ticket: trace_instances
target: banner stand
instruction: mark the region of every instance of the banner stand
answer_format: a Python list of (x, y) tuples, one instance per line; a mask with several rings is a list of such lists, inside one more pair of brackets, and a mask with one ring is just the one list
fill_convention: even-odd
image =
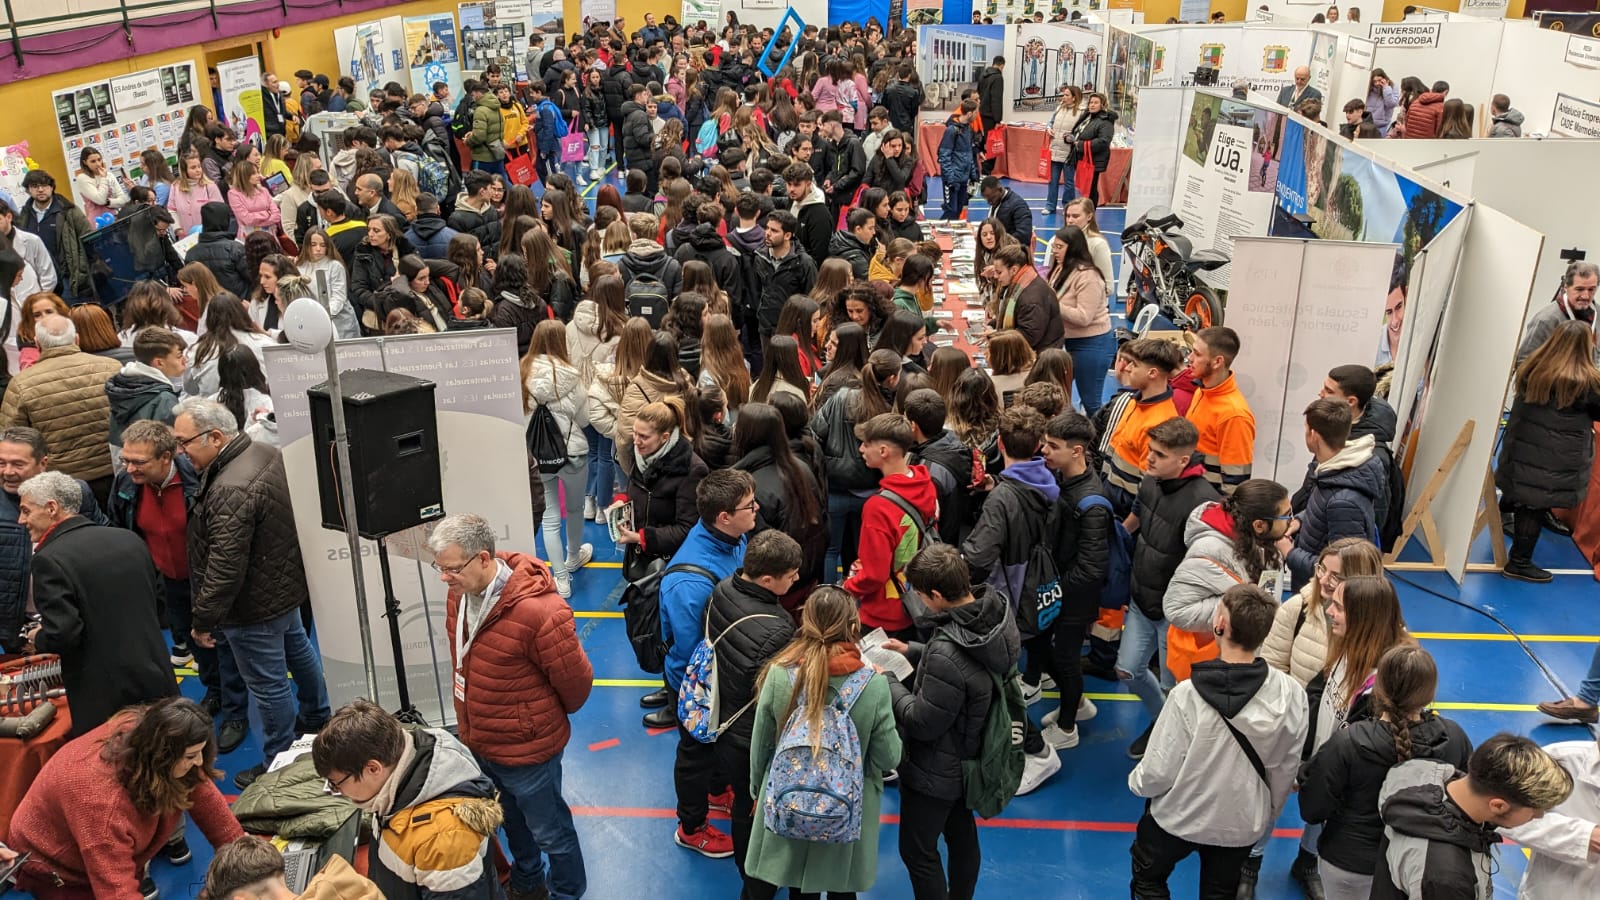
[[(1442, 540), (1431, 506), (1470, 445), (1476, 422), (1468, 418), (1443, 459), (1435, 469), (1404, 521), (1402, 531), (1392, 550), (1384, 559), (1384, 568), (1397, 571), (1443, 571), (1446, 567), (1442, 547)], [(1474, 522), (1471, 540), (1475, 541), (1484, 528), (1488, 528), (1494, 563), (1467, 563), (1466, 572), (1494, 573), (1503, 570), (1507, 561), (1504, 532), (1500, 517), (1492, 471), (1485, 471), (1480, 497), (1480, 507)], [(1431, 562), (1399, 562), (1398, 557), (1420, 527)]]

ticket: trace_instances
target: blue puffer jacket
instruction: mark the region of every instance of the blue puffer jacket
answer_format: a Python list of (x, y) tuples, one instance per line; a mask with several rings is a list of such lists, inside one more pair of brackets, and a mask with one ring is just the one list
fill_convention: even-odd
[[(25, 615), (30, 583), (30, 572), (33, 542), (25, 527), (19, 523), (19, 496), (0, 490), (0, 649), (8, 653), (21, 651), (20, 632)], [(79, 480), (82, 495), (80, 514), (96, 525), (109, 525), (87, 484)]]
[(1310, 580), (1319, 554), (1332, 541), (1345, 537), (1360, 537), (1376, 543), (1378, 536), (1377, 509), (1387, 508), (1387, 478), (1381, 459), (1374, 453), (1374, 439), (1368, 435), (1350, 440), (1335, 456), (1320, 464), (1313, 462), (1308, 469), (1305, 507), (1295, 510), (1300, 526), (1286, 561), (1292, 576), (1291, 588), (1297, 591)]
[(945, 131), (938, 149), (938, 161), (942, 180), (947, 183), (968, 183), (976, 179), (976, 164), (973, 152), (973, 134), (970, 124), (958, 122), (953, 116), (946, 122)]
[[(679, 690), (691, 655), (703, 635), (705, 612), (715, 584), (701, 575), (690, 572), (673, 572), (663, 577), (660, 587), (660, 614), (663, 639), (669, 644), (664, 672), (668, 687), (675, 693)], [(712, 531), (701, 521), (697, 521), (678, 550), (670, 559), (668, 566), (685, 564), (697, 566), (712, 572), (718, 582), (731, 576), (741, 565), (746, 544), (745, 536), (733, 540)]]
[[(136, 523), (138, 504), (142, 495), (141, 486), (134, 484), (126, 470), (116, 474), (108, 504), (107, 517), (111, 525), (140, 533)], [(192, 504), (194, 496), (199, 484), (199, 475), (186, 455), (177, 455), (174, 460), (183, 492), (186, 507)]]

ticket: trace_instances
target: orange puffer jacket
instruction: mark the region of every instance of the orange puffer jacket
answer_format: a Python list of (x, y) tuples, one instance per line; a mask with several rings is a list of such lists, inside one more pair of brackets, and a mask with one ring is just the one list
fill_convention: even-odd
[(547, 565), (531, 555), (504, 551), (497, 556), (512, 570), (508, 581), (463, 655), (456, 641), (458, 616), (463, 614), (460, 591), (451, 590), (447, 602), (447, 627), (456, 686), (454, 703), (461, 743), (492, 762), (513, 767), (547, 762), (565, 747), (571, 732), (568, 717), (584, 705), (593, 686), (593, 670), (577, 636), (570, 607), (557, 594)]

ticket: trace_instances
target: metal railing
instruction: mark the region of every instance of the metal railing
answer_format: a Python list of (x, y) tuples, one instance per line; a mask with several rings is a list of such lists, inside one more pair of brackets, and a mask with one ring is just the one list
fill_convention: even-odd
[[(175, 23), (169, 20), (158, 23), (146, 20), (189, 12), (196, 14), (182, 22), (190, 22), (209, 17), (213, 28), (220, 29), (222, 17), (249, 16), (256, 17), (240, 33), (262, 30), (282, 23), (258, 21), (263, 16), (271, 13), (261, 8), (259, 0), (147, 0), (140, 2), (116, 0), (101, 7), (19, 20), (15, 14), (14, 0), (3, 0), (6, 20), (0, 24), (0, 41), (8, 44), (18, 66), (24, 65), (27, 56), (56, 56), (76, 53), (120, 36), (131, 45), (138, 30), (170, 27)], [(99, 33), (86, 33), (83, 40), (67, 47), (29, 48), (27, 39), (66, 30), (87, 29), (106, 25), (119, 26)], [(276, 0), (277, 12), (286, 19), (290, 9), (318, 9), (326, 4), (306, 2), (292, 3), (287, 0)], [(229, 9), (249, 3), (251, 9)], [(342, 7), (345, 0), (336, 0), (337, 6)]]

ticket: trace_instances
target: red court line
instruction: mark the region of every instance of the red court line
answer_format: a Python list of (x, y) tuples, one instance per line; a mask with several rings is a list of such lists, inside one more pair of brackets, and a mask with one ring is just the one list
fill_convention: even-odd
[(675, 731), (676, 729), (671, 727), (657, 728), (651, 728), (647, 727), (646, 731), (648, 735), (653, 737)]
[[(1135, 822), (1106, 822), (1071, 820), (1025, 819), (981, 819), (977, 821), (978, 827), (1026, 830), (1098, 832), (1105, 833), (1135, 833)], [(677, 814), (675, 809), (667, 808), (614, 807), (604, 806), (581, 806), (572, 808), (573, 813), (580, 816), (599, 817), (655, 819), (674, 819)], [(1299, 839), (1302, 829), (1279, 828), (1273, 831), (1273, 837)], [(879, 818), (882, 825), (899, 825), (899, 815), (885, 814)], [(728, 818), (725, 814), (712, 813), (711, 818)]]
[(595, 752), (620, 746), (621, 740), (616, 738), (609, 739), (594, 743), (588, 745), (588, 751)]

